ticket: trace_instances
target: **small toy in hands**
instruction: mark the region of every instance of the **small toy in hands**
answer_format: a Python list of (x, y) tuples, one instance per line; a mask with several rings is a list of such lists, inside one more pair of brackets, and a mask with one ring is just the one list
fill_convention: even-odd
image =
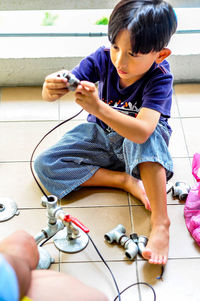
[(62, 77), (67, 79), (68, 81), (69, 86), (66, 88), (71, 91), (75, 91), (80, 82), (75, 76), (75, 75), (71, 73), (68, 71), (63, 71), (62, 73), (58, 74), (58, 77)]

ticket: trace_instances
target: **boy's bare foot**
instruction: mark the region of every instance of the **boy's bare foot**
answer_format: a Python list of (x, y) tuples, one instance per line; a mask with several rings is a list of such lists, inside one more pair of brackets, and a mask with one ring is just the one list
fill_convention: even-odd
[(132, 176), (127, 174), (124, 184), (124, 190), (130, 193), (141, 201), (144, 205), (147, 210), (151, 211), (150, 203), (147, 197), (142, 181), (137, 179)]
[(153, 227), (152, 228), (152, 229), (148, 243), (145, 249), (142, 254), (144, 258), (148, 260), (149, 263), (154, 264), (161, 264), (165, 265), (167, 261), (168, 257), (169, 241), (169, 225), (157, 225)]

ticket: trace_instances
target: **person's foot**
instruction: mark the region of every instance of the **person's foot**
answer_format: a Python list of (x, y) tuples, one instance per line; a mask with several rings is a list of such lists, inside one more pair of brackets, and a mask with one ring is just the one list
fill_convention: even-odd
[(160, 264), (165, 265), (168, 259), (169, 239), (169, 225), (165, 226), (166, 225), (160, 225), (152, 227), (152, 229), (148, 243), (146, 247), (142, 253), (142, 256), (151, 264)]
[(127, 174), (126, 179), (124, 183), (124, 190), (130, 193), (141, 201), (144, 205), (147, 210), (151, 211), (150, 203), (147, 197), (142, 181), (135, 178)]

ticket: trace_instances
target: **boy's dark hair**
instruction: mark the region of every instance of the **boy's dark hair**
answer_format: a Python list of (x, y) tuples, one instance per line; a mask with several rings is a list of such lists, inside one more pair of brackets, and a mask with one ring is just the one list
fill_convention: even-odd
[(114, 45), (117, 34), (122, 30), (127, 28), (130, 32), (130, 36), (132, 48), (133, 53), (139, 53), (146, 54), (152, 51), (160, 51), (167, 46), (171, 37), (175, 32), (177, 27), (177, 19), (174, 11), (171, 5), (164, 1), (160, 0), (121, 0), (115, 7), (111, 15), (109, 20), (108, 31), (108, 37), (110, 42)]

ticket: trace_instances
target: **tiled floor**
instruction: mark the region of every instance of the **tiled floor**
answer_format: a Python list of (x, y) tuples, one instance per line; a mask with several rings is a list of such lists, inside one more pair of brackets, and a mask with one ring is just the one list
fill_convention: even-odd
[[(71, 194), (61, 202), (64, 211), (76, 217), (90, 229), (90, 234), (103, 256), (107, 261), (117, 279), (120, 290), (137, 281), (145, 281), (152, 285), (156, 292), (158, 301), (172, 300), (191, 301), (200, 301), (199, 277), (200, 263), (200, 249), (194, 242), (186, 228), (183, 214), (184, 204), (177, 199), (173, 199), (171, 193), (168, 194), (168, 210), (171, 221), (170, 234), (171, 232), (169, 258), (164, 275), (164, 280), (155, 280), (160, 273), (160, 267), (150, 265), (139, 256), (133, 262), (127, 259), (123, 248), (116, 245), (110, 245), (104, 241), (104, 234), (120, 223), (124, 225), (128, 234), (135, 232), (142, 235), (149, 235), (150, 227), (150, 215), (139, 201), (121, 190), (105, 188), (86, 188)], [(33, 149), (45, 133), (63, 119), (67, 119), (80, 109), (74, 102), (72, 93), (60, 101), (52, 103), (41, 101), (41, 87), (13, 87), (11, 88), (1, 88), (0, 103), (0, 139), (1, 143), (0, 160), (0, 198), (8, 197), (16, 201), (20, 214), (7, 221), (0, 223), (0, 239), (17, 229), (23, 228), (34, 236), (47, 225), (46, 209), (41, 206), (41, 193), (33, 179), (30, 170), (29, 162)], [(175, 173), (172, 182), (181, 181), (193, 185), (194, 181), (191, 171), (191, 165), (193, 154), (200, 151), (199, 135), (200, 115), (200, 84), (185, 84), (183, 85), (175, 85), (174, 89), (172, 117), (170, 123), (174, 130), (170, 144), (170, 150), (173, 157)], [(79, 278), (86, 283), (98, 288), (106, 293), (111, 301), (116, 297), (116, 290), (108, 271), (98, 256), (91, 243), (81, 252), (73, 254), (59, 252), (51, 240), (42, 247), (47, 249), (56, 262), (51, 265), (51, 269), (63, 271)], [(86, 118), (86, 114), (82, 112), (80, 116), (59, 128), (45, 139), (37, 151), (37, 154), (52, 144), (66, 131)], [(121, 296), (123, 301), (136, 300), (148, 301), (153, 300), (152, 291), (146, 286), (142, 285), (131, 288)]]

